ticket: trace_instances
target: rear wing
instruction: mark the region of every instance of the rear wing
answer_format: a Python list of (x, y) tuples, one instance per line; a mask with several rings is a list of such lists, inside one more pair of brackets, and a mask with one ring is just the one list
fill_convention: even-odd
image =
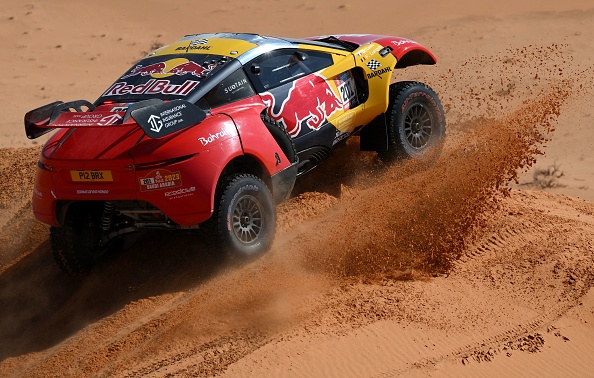
[(25, 131), (28, 138), (33, 139), (37, 138), (56, 128), (74, 128), (128, 126), (138, 124), (149, 138), (159, 138), (188, 127), (193, 126), (203, 121), (206, 116), (205, 111), (195, 105), (183, 100), (174, 100), (165, 102), (157, 99), (151, 99), (132, 104), (125, 112), (97, 111), (93, 104), (85, 100), (78, 100), (65, 103), (57, 101), (27, 112), (24, 117)]

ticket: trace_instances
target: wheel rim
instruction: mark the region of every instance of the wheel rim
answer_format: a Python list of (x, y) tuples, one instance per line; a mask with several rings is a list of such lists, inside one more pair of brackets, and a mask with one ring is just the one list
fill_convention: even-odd
[(237, 203), (234, 209), (232, 220), (234, 234), (241, 242), (250, 243), (257, 239), (262, 229), (262, 225), (263, 221), (259, 202), (254, 196), (243, 196)]
[(418, 103), (411, 106), (406, 114), (404, 122), (404, 132), (407, 143), (414, 149), (421, 149), (427, 146), (429, 143), (433, 127), (433, 116), (428, 107), (420, 103)]

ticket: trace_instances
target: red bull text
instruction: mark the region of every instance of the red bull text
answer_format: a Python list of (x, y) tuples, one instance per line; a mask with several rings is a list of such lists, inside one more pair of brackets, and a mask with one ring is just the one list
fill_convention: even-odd
[(126, 82), (118, 82), (112, 85), (102, 96), (138, 95), (144, 94), (151, 95), (160, 94), (167, 95), (186, 96), (198, 85), (199, 81), (188, 80), (181, 84), (171, 84), (169, 80), (160, 80), (150, 79), (145, 83), (137, 85), (130, 85)]

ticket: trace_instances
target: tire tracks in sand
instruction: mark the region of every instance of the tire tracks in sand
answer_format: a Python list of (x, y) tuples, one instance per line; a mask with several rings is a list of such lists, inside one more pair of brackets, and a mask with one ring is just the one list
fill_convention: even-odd
[[(498, 304), (505, 302), (520, 302), (520, 308), (533, 308), (537, 314), (525, 318), (520, 324), (509, 326), (495, 332), (484, 331), (484, 336), (469, 343), (464, 343), (463, 339), (448, 338), (449, 347), (446, 352), (412, 361), (405, 367), (384, 372), (376, 377), (398, 376), (417, 370), (423, 370), (445, 361), (458, 361), (464, 364), (491, 360), (504, 351), (509, 351), (510, 345), (534, 338), (534, 334), (545, 333), (551, 329), (552, 325), (570, 310), (581, 304), (582, 299), (594, 285), (594, 220), (591, 216), (594, 205), (584, 201), (539, 193), (516, 192), (499, 213), (500, 219), (488, 226), (492, 230), (487, 232), (468, 249), (463, 257), (455, 264), (450, 277), (440, 279), (447, 280), (452, 278), (478, 286), (482, 280), (489, 286), (505, 282), (502, 278), (519, 280), (505, 290), (496, 292), (505, 299), (493, 299)], [(527, 272), (533, 272), (538, 276), (539, 285), (535, 285), (533, 280), (528, 279)], [(530, 288), (530, 293), (520, 293), (522, 298), (517, 298), (519, 287)], [(565, 211), (563, 215), (557, 215), (560, 209)], [(545, 302), (541, 299), (548, 296), (549, 300)], [(555, 286), (554, 291), (546, 286)]]

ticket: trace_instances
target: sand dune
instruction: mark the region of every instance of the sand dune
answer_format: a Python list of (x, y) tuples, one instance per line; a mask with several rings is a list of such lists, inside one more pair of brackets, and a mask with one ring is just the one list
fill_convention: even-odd
[[(590, 1), (502, 1), (486, 4), (469, 1), (421, 2), (407, 4), (348, 2), (227, 1), (197, 5), (189, 1), (167, 4), (156, 1), (90, 4), (61, 0), (48, 4), (37, 1), (5, 4), (0, 20), (3, 77), (0, 81), (3, 114), (0, 129), (0, 376), (28, 377), (303, 376), (393, 377), (398, 376), (591, 376), (594, 369), (594, 167), (591, 149), (594, 40), (594, 9)], [(142, 237), (129, 250), (102, 263), (82, 281), (62, 275), (51, 259), (47, 227), (33, 220), (30, 203), (33, 175), (40, 146), (25, 139), (21, 117), (28, 110), (55, 100), (93, 99), (156, 42), (168, 43), (185, 34), (220, 30), (245, 31), (296, 37), (337, 32), (392, 34), (413, 38), (431, 48), (440, 59), (436, 67), (417, 67), (396, 73), (392, 80), (418, 79), (428, 83), (441, 95), (448, 121), (447, 143), (440, 160), (428, 168), (412, 161), (383, 169), (374, 155), (360, 152), (355, 138), (297, 187), (296, 197), (279, 207), (279, 234), (271, 252), (249, 265), (226, 266), (200, 234), (151, 233)]]

